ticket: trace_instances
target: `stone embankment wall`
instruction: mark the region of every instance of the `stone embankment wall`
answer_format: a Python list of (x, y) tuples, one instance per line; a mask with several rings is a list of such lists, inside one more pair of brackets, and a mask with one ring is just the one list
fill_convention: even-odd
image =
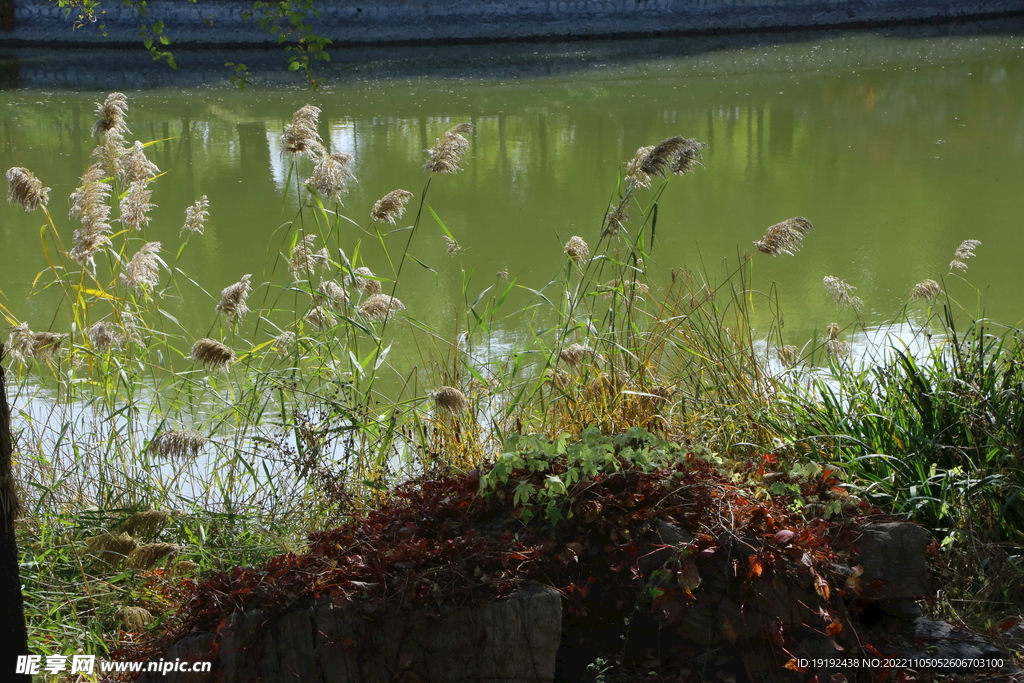
[[(947, 20), (1024, 13), (1024, 0), (976, 0), (958, 3), (936, 0), (317, 0), (321, 16), (313, 22), (316, 30), (337, 43), (461, 42), (516, 39), (535, 39), (765, 30), (806, 27), (831, 27)], [(68, 18), (55, 0), (0, 0), (4, 15), (0, 30), (0, 44), (78, 43), (138, 44), (139, 16), (118, 0), (105, 0), (96, 23), (75, 27), (74, 13)], [(278, 39), (261, 29), (255, 19), (244, 20), (243, 14), (252, 4), (243, 0), (201, 0), (195, 5), (185, 0), (149, 0), (147, 22), (164, 21), (164, 34), (177, 45), (250, 44), (276, 43)]]

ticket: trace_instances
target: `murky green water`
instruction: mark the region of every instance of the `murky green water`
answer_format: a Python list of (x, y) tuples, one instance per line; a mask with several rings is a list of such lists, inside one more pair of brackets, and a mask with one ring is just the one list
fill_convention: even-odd
[[(981, 289), (985, 314), (1005, 324), (1019, 324), (1024, 315), (1024, 80), (1024, 32), (978, 35), (900, 36), (869, 33), (787, 37), (785, 43), (694, 49), (679, 41), (644, 41), (642, 53), (623, 57), (623, 44), (516, 47), (525, 67), (473, 65), (473, 48), (423, 48), (422, 56), (449, 67), (424, 76), (416, 60), (382, 70), (352, 57), (342, 78), (314, 93), (300, 87), (251, 87), (242, 93), (229, 85), (125, 91), (130, 99), (129, 121), (135, 138), (158, 141), (148, 155), (166, 174), (154, 183), (155, 212), (144, 238), (163, 242), (166, 260), (173, 260), (185, 207), (205, 193), (213, 213), (205, 236), (194, 239), (178, 264), (210, 293), (184, 288), (183, 299), (167, 304), (198, 337), (207, 334), (220, 290), (250, 272), (255, 282), (285, 279), (266, 268), (285, 237), (278, 228), (295, 217), (295, 192), (284, 193), (290, 161), (282, 156), (279, 135), (294, 110), (308, 102), (322, 108), (321, 134), (334, 150), (353, 153), (356, 181), (344, 201), (346, 241), (356, 243), (375, 200), (396, 187), (421, 192), (423, 153), (450, 125), (467, 120), (476, 126), (465, 172), (434, 179), (429, 202), (466, 251), (458, 258), (447, 256), (440, 228), (427, 219), (411, 253), (431, 269), (407, 266), (397, 292), (412, 314), (439, 330), (451, 329), (465, 271), (473, 270), (472, 297), (505, 269), (522, 284), (539, 290), (558, 274), (564, 262), (562, 246), (573, 234), (595, 243), (619, 170), (637, 148), (677, 134), (707, 142), (706, 168), (672, 180), (661, 201), (651, 278), (667, 280), (669, 268), (705, 268), (715, 277), (774, 222), (802, 214), (816, 225), (797, 257), (755, 258), (754, 285), (762, 291), (777, 287), (791, 343), (800, 344), (840, 315), (821, 286), (823, 275), (837, 276), (856, 286), (868, 321), (883, 321), (898, 312), (915, 282), (945, 278), (952, 296), (973, 311)], [(4, 167), (27, 166), (52, 189), (50, 207), (68, 245), (75, 223), (67, 217), (67, 200), (89, 160), (94, 103), (107, 93), (36, 88), (22, 77), (22, 88), (0, 92), (0, 153)], [(0, 287), (4, 305), (34, 329), (50, 328), (56, 294), (28, 286), (47, 265), (39, 247), (40, 217), (4, 203), (0, 208)], [(982, 241), (964, 281), (947, 275), (955, 248), (966, 238)], [(363, 247), (363, 259), (382, 275), (390, 274), (382, 250), (370, 241)], [(407, 235), (387, 237), (391, 251), (400, 252)]]

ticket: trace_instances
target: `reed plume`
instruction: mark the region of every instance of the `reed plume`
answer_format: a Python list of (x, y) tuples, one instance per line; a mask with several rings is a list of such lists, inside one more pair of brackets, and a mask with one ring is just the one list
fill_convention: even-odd
[(564, 362), (571, 367), (578, 367), (582, 362), (585, 356), (592, 353), (591, 349), (583, 344), (575, 343), (560, 351), (559, 358)]
[(109, 566), (115, 566), (121, 564), (132, 551), (139, 546), (139, 541), (125, 533), (115, 534), (105, 533), (85, 539), (86, 546), (91, 549), (99, 561)]
[(709, 146), (694, 139), (686, 139), (679, 135), (662, 141), (658, 145), (639, 148), (633, 158), (626, 165), (625, 182), (643, 187), (650, 187), (652, 177), (666, 177), (668, 173), (681, 174), (688, 173), (695, 165), (703, 165), (701, 150)]
[(115, 617), (124, 631), (133, 632), (141, 632), (148, 626), (155, 621), (155, 617), (147, 610), (141, 607), (129, 606), (123, 606), (115, 612)]
[(193, 359), (211, 370), (226, 370), (235, 359), (234, 351), (223, 343), (209, 338), (204, 338), (196, 341), (192, 347), (191, 354)]
[(982, 244), (979, 240), (968, 239), (961, 243), (955, 252), (954, 259), (950, 264), (950, 271), (957, 269), (966, 271), (968, 267), (964, 261), (975, 256), (974, 249)]
[(470, 404), (467, 398), (459, 389), (448, 386), (442, 386), (431, 393), (430, 397), (434, 402), (437, 407), (450, 413), (464, 412), (470, 409)]
[(625, 230), (625, 225), (629, 222), (628, 207), (629, 196), (627, 195), (616, 205), (610, 208), (605, 218), (605, 227), (602, 236), (613, 236)]
[(364, 302), (357, 309), (361, 316), (368, 320), (383, 322), (387, 321), (393, 311), (400, 311), (406, 308), (402, 302), (396, 298), (388, 295), (378, 293), (371, 296)]
[(327, 249), (323, 248), (318, 251), (313, 251), (313, 244), (316, 239), (316, 235), (309, 234), (298, 241), (293, 249), (288, 265), (289, 271), (293, 277), (298, 278), (305, 274), (311, 273), (317, 265), (325, 267), (329, 257)]
[(119, 92), (113, 92), (108, 95), (103, 104), (96, 103), (96, 112), (98, 119), (92, 129), (93, 134), (103, 135), (112, 130), (124, 135), (130, 132), (126, 124), (125, 119), (128, 108), (127, 99), (125, 95)]
[(92, 261), (96, 252), (109, 242), (110, 229), (109, 218), (111, 208), (107, 202), (111, 191), (111, 185), (106, 182), (106, 173), (102, 165), (93, 163), (81, 178), (79, 187), (72, 193), (70, 215), (80, 218), (83, 227), (75, 231), (73, 239), (73, 247), (69, 254), (73, 260), (84, 266)]
[(20, 363), (25, 363), (34, 356), (32, 337), (32, 333), (27, 323), (22, 323), (11, 328), (8, 341), (8, 348), (13, 358)]
[(291, 352), (297, 338), (294, 332), (290, 331), (285, 331), (275, 338), (272, 348), (280, 355), (289, 355)]
[(229, 324), (233, 325), (239, 322), (244, 315), (249, 312), (246, 302), (251, 290), (251, 274), (246, 274), (241, 280), (223, 289), (221, 299), (216, 307), (216, 311), (225, 315)]
[(207, 196), (205, 194), (191, 206), (186, 208), (185, 213), (185, 221), (178, 235), (184, 234), (186, 232), (196, 234), (203, 234), (206, 220), (209, 216), (209, 204)]
[(455, 239), (447, 236), (444, 237), (446, 245), (446, 254), (450, 256), (456, 256), (463, 251), (462, 247), (459, 244)]
[(12, 167), (7, 171), (6, 176), (9, 186), (7, 197), (8, 203), (18, 203), (26, 213), (31, 213), (41, 206), (45, 206), (48, 201), (48, 194), (51, 188), (43, 187), (41, 182), (25, 167)]
[(589, 247), (585, 241), (579, 236), (572, 236), (565, 246), (564, 251), (578, 266), (582, 267), (584, 263), (589, 255)]
[(332, 327), (335, 323), (333, 316), (328, 311), (318, 306), (311, 309), (303, 319), (319, 330), (323, 330)]
[(933, 300), (941, 291), (941, 287), (938, 282), (931, 279), (927, 279), (914, 286), (909, 295), (909, 299), (912, 301), (925, 299), (926, 300)]
[(352, 177), (348, 167), (352, 160), (352, 156), (346, 153), (337, 153), (329, 155), (324, 154), (317, 157), (312, 175), (306, 182), (306, 186), (320, 196), (340, 202), (341, 195), (346, 191), (346, 180)]
[(777, 348), (776, 353), (778, 359), (784, 366), (789, 367), (796, 365), (799, 360), (799, 351), (797, 347), (792, 345), (785, 345)]
[(87, 333), (93, 348), (98, 351), (103, 352), (112, 349), (119, 348), (123, 342), (123, 338), (119, 331), (113, 326), (104, 321), (100, 321), (89, 327)]
[(462, 134), (472, 132), (473, 128), (472, 124), (464, 123), (455, 126), (448, 130), (442, 138), (436, 140), (435, 146), (427, 151), (429, 159), (424, 166), (424, 170), (434, 173), (454, 173), (462, 170), (461, 165), (463, 158), (469, 147), (469, 142)]
[(146, 157), (143, 143), (137, 140), (133, 146), (121, 155), (120, 164), (121, 179), (124, 185), (130, 186), (137, 182), (146, 182), (153, 178), (160, 173), (160, 169)]
[(161, 246), (161, 242), (150, 242), (143, 245), (130, 261), (121, 275), (121, 279), (123, 283), (141, 293), (157, 285), (159, 281), (159, 266), (162, 262), (157, 255)]
[(830, 323), (826, 329), (826, 336), (820, 340), (825, 346), (826, 351), (831, 355), (837, 357), (843, 357), (847, 355), (849, 351), (849, 344), (838, 339), (840, 331), (840, 326), (836, 323)]
[(166, 543), (151, 543), (141, 545), (128, 554), (125, 560), (125, 565), (130, 568), (139, 569), (150, 569), (163, 559), (170, 556), (177, 554), (179, 550), (177, 546)]
[[(167, 459), (192, 460), (198, 457), (200, 450), (209, 441), (204, 435), (194, 430), (186, 429), (162, 431), (151, 440), (147, 448), (147, 454)], [(196, 357), (196, 349), (194, 345), (193, 350), (193, 357)]]
[(299, 153), (304, 154), (311, 158), (323, 156), (325, 151), (320, 137), (317, 131), (318, 120), (321, 110), (313, 105), (305, 105), (293, 114), (292, 123), (286, 126), (281, 138), (285, 151), (292, 154)]
[(313, 296), (313, 302), (315, 306), (326, 304), (338, 312), (343, 309), (348, 300), (347, 291), (336, 282), (332, 280), (322, 280), (318, 286), (316, 292)]
[(150, 537), (154, 536), (165, 527), (171, 518), (170, 514), (164, 511), (151, 509), (132, 514), (120, 526), (121, 531), (132, 536), (141, 537)]
[(141, 229), (143, 225), (148, 225), (151, 219), (148, 215), (149, 211), (157, 205), (150, 203), (152, 192), (148, 187), (148, 182), (140, 180), (132, 183), (127, 194), (120, 202), (121, 221), (125, 226), (136, 229)]
[(400, 189), (391, 191), (375, 203), (371, 212), (371, 217), (375, 220), (387, 222), (394, 225), (399, 218), (404, 214), (408, 201), (413, 197), (413, 193)]
[(836, 305), (840, 307), (850, 306), (858, 310), (862, 307), (863, 303), (861, 299), (850, 293), (857, 288), (834, 276), (825, 276), (823, 279), (823, 286)]
[(769, 227), (760, 241), (755, 242), (758, 251), (773, 256), (779, 256), (783, 254), (788, 254), (792, 255), (801, 248), (803, 237), (814, 227), (808, 219), (801, 217), (793, 217)]
[(373, 272), (368, 267), (359, 267), (352, 271), (353, 277), (357, 288), (364, 290), (367, 294), (372, 295), (381, 294), (382, 290), (381, 284), (379, 280), (371, 279), (375, 277)]
[(33, 356), (38, 359), (47, 360), (51, 358), (59, 352), (63, 342), (69, 335), (65, 333), (61, 334), (48, 332), (34, 332), (31, 337)]
[(104, 132), (101, 142), (90, 154), (91, 163), (102, 168), (105, 176), (112, 178), (122, 176), (122, 157), (125, 153), (125, 141), (120, 131), (116, 127)]
[(601, 298), (609, 298), (619, 293), (625, 301), (634, 301), (637, 297), (648, 293), (649, 289), (647, 285), (631, 278), (623, 280), (617, 279), (606, 282), (601, 287), (602, 291)]

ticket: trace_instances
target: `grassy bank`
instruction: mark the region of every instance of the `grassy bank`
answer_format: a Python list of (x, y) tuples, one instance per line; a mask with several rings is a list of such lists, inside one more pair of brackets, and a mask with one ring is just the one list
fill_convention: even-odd
[[(751, 282), (758, 259), (797, 258), (802, 241), (813, 238), (811, 221), (796, 217), (770, 227), (720, 275), (656, 268), (660, 197), (679, 176), (700, 170), (702, 143), (677, 136), (639, 150), (626, 166), (591, 234), (567, 240), (563, 268), (544, 283), (480, 275), (429, 201), (471, 161), (466, 123), (450, 129), (427, 154), (422, 187), (394, 190), (370, 207), (343, 206), (351, 157), (327, 151), (317, 133), (318, 108), (302, 107), (281, 136), (291, 162), (286, 191), (299, 198), (299, 211), (273, 234), (264, 272), (244, 274), (223, 290), (178, 267), (183, 253), (201, 239), (211, 208), (202, 196), (182, 213), (156, 211), (150, 200), (153, 183), (170, 182), (145, 156), (146, 145), (128, 142), (127, 100), (116, 92), (97, 108), (97, 149), (71, 200), (70, 221), (53, 210), (47, 188), (24, 167), (8, 170), (9, 200), (40, 216), (37, 292), (58, 292), (56, 310), (26, 313), (5, 304), (16, 424), (17, 469), (25, 511), (20, 527), (32, 647), (40, 653), (105, 653), (170, 614), (180, 578), (254, 562), (300, 545), (307, 532), (334, 527), (385, 502), (397, 483), (418, 477), (470, 471), (494, 462), (511, 439), (544, 437), (568, 445), (595, 433), (617, 435), (639, 427), (714, 462), (723, 475), (765, 496), (796, 496), (793, 506), (819, 505), (822, 518), (843, 515), (842, 497), (827, 504), (803, 501), (786, 476), (834, 478), (842, 495), (866, 499), (926, 524), (946, 550), (947, 569), (983, 583), (940, 595), (939, 606), (976, 622), (1005, 616), (1020, 599), (1024, 490), (1021, 352), (1016, 329), (996, 332), (980, 321), (959, 332), (955, 320), (963, 310), (945, 290), (959, 284), (976, 243), (967, 239), (956, 251), (949, 273), (908, 288), (913, 302), (895, 317), (913, 336), (864, 365), (848, 341), (872, 332), (857, 314), (861, 303), (847, 284), (830, 277), (823, 283), (837, 304), (837, 321), (803, 349), (787, 344), (780, 322), (755, 327), (753, 310), (777, 310), (774, 297)], [(443, 241), (452, 260), (443, 265), (464, 283), (453, 329), (434, 329), (402, 304), (404, 271), (443, 268), (416, 258), (417, 245)], [(204, 330), (186, 329), (168, 307), (172, 300), (209, 314)], [(146, 238), (153, 223), (180, 222), (180, 237), (174, 245)], [(513, 326), (522, 332), (511, 350), (495, 346), (493, 331)], [(371, 264), (361, 256), (372, 241), (384, 255)], [(521, 492), (526, 497), (556, 494), (554, 488)], [(971, 610), (956, 601), (976, 597)]]

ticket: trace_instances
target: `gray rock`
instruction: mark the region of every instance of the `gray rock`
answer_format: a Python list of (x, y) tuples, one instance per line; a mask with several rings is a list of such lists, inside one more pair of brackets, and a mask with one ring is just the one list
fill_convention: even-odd
[[(865, 597), (885, 600), (907, 598), (920, 598), (929, 594), (929, 570), (926, 559), (926, 549), (930, 541), (925, 531), (917, 525), (907, 522), (870, 524), (863, 527), (861, 537), (857, 543), (864, 572), (860, 579), (861, 584), (865, 589)], [(872, 584), (879, 581), (877, 594), (872, 594)]]

